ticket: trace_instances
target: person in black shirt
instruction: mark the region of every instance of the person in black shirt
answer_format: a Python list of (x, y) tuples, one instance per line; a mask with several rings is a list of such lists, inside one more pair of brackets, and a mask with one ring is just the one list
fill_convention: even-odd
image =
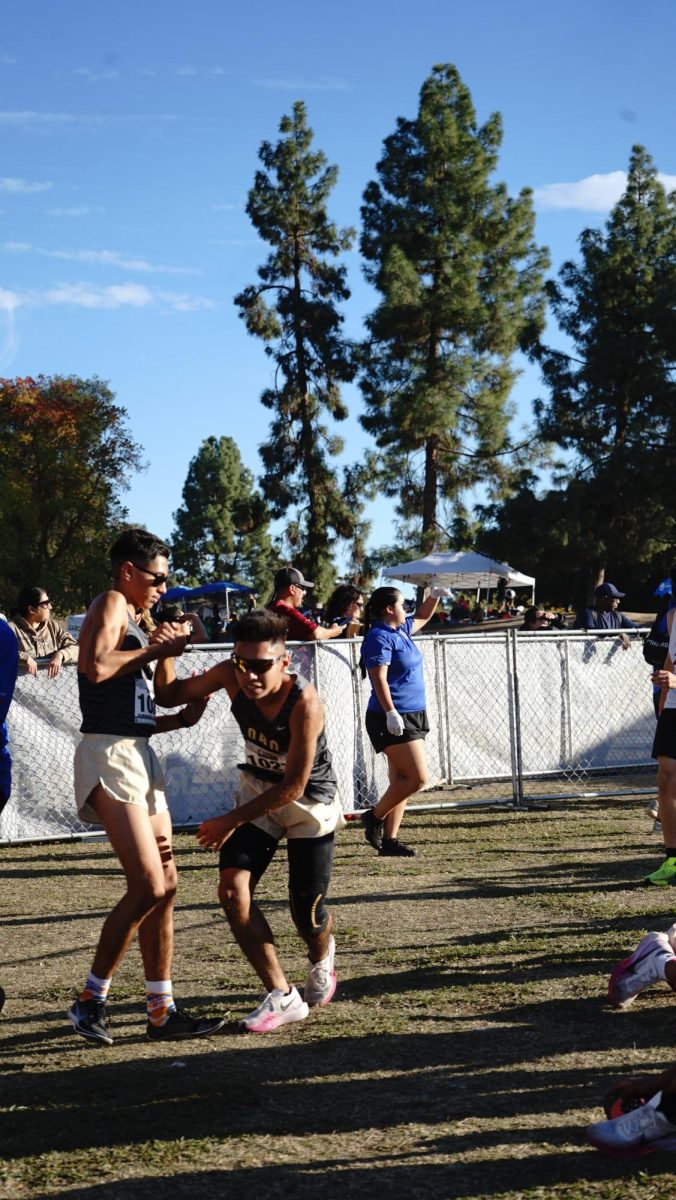
[(157, 717), (148, 678), (150, 662), (182, 653), (192, 631), (188, 625), (161, 623), (149, 638), (137, 622), (137, 614), (152, 607), (166, 591), (169, 552), (165, 544), (144, 529), (127, 529), (110, 550), (114, 587), (93, 600), (82, 626), (79, 643), (78, 678), (82, 725), (74, 762), (76, 802), (81, 819), (102, 824), (126, 876), (126, 893), (105, 920), (86, 985), (67, 1014), (77, 1034), (91, 1041), (111, 1045), (106, 1004), (112, 976), (137, 931), (146, 977), (148, 1039), (155, 1041), (206, 1035), (220, 1029), (225, 1021), (194, 1018), (175, 1005), (171, 977), (176, 870), (172, 852), (172, 829), (160, 765), (149, 744), (150, 735), (194, 724), (204, 711), (204, 703), (194, 703), (178, 714)]
[[(268, 610), (258, 610), (243, 617), (234, 629), (234, 654), (202, 675), (178, 681), (170, 658), (159, 664), (156, 679), (156, 699), (167, 707), (225, 689), (232, 702), (232, 712), (244, 738), (245, 762), (240, 765), (241, 779), (235, 808), (224, 815), (204, 821), (197, 832), (203, 848), (220, 852), (219, 898), (235, 938), (266, 989), (260, 1005), (240, 1023), (245, 1031), (263, 1033), (308, 1016), (309, 1006), (329, 1004), (336, 988), (332, 918), (325, 903), (330, 880), (335, 830), (344, 823), (326, 739), (322, 705), (314, 686), (288, 671), (290, 656), (285, 647), (286, 621)], [(288, 982), (278, 958), (271, 929), (253, 897), (255, 887), (271, 861), (280, 840), (286, 834), (291, 915), (299, 933), (307, 945), (309, 961), (304, 997)]]

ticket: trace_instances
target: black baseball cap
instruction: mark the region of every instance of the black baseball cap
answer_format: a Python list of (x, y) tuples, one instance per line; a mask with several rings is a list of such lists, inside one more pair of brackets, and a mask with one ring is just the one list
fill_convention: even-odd
[(274, 589), (277, 591), (292, 585), (301, 587), (308, 590), (314, 588), (314, 583), (305, 579), (300, 571), (293, 567), (286, 567), (277, 571), (274, 577)]
[(624, 598), (625, 594), (620, 591), (611, 583), (604, 583), (595, 588), (595, 595), (597, 598), (608, 597), (616, 599)]

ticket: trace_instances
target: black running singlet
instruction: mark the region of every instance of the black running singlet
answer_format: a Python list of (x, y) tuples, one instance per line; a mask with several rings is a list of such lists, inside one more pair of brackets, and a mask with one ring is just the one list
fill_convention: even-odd
[[(95, 684), (91, 683), (85, 674), (78, 671), (78, 686), (82, 720), (80, 732), (88, 733), (116, 734), (122, 737), (148, 737), (155, 731), (155, 703), (143, 668), (139, 667), (137, 671)], [(132, 650), (149, 645), (144, 631), (128, 616), (128, 628), (120, 650)]]
[[(238, 724), (245, 740), (246, 763), (238, 765), (240, 769), (272, 784), (280, 781), (284, 773), (290, 740), (289, 721), (290, 713), (307, 684), (306, 680), (296, 674), (293, 685), (279, 714), (271, 722), (263, 716), (253, 700), (248, 699), (240, 690), (232, 703), (232, 713)], [(332, 802), (337, 790), (337, 781), (334, 774), (324, 729), (322, 729), (317, 742), (314, 760), (305, 793), (307, 799), (328, 803)]]

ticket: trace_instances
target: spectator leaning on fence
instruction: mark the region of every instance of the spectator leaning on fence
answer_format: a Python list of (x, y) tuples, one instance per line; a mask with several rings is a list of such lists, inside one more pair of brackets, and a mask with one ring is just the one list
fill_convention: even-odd
[(429, 729), (427, 717), (422, 654), (411, 638), (425, 626), (435, 611), (440, 597), (450, 595), (447, 588), (434, 588), (413, 616), (407, 616), (401, 592), (393, 587), (387, 586), (376, 589), (366, 607), (365, 633), (360, 662), (363, 677), (368, 672), (372, 687), (366, 715), (366, 730), (376, 753), (384, 752), (388, 761), (389, 787), (374, 807), (366, 810), (362, 818), (366, 840), (383, 856), (413, 856), (416, 852), (398, 840), (397, 835), (408, 799), (426, 784), (428, 776), (424, 740)]
[(163, 542), (144, 529), (126, 529), (110, 550), (114, 587), (92, 601), (80, 633), (78, 687), (83, 720), (74, 763), (76, 802), (81, 819), (102, 824), (125, 873), (126, 893), (105, 920), (86, 984), (67, 1015), (77, 1033), (90, 1040), (110, 1045), (106, 1001), (114, 973), (137, 931), (146, 978), (147, 1037), (153, 1041), (209, 1035), (222, 1027), (224, 1021), (193, 1018), (174, 1004), (171, 974), (173, 951), (173, 913), (177, 876), (172, 851), (172, 828), (160, 765), (149, 744), (150, 735), (196, 724), (204, 709), (204, 701), (195, 701), (179, 713), (156, 718), (154, 701), (149, 685), (149, 664), (165, 656), (181, 654), (188, 640), (188, 626), (163, 622), (148, 636), (136, 622), (136, 615), (154, 606), (166, 590), (169, 551)]
[(47, 673), (50, 677), (56, 677), (64, 663), (75, 663), (78, 657), (78, 645), (73, 636), (51, 617), (52, 603), (45, 589), (36, 586), (23, 588), (19, 594), (10, 624), (19, 642), (19, 668), (33, 675), (37, 673), (37, 658), (49, 658)]
[[(593, 608), (587, 608), (578, 612), (574, 625), (575, 629), (599, 630), (606, 629), (637, 629), (636, 624), (618, 611), (620, 600), (624, 598), (625, 594), (618, 590), (614, 584), (605, 582), (595, 589)], [(628, 649), (630, 645), (628, 638), (620, 633), (623, 649)]]
[(314, 588), (314, 583), (305, 579), (300, 571), (293, 567), (286, 567), (277, 571), (274, 578), (274, 589), (273, 596), (266, 608), (286, 620), (289, 640), (298, 641), (324, 640), (344, 635), (343, 627), (337, 623), (325, 628), (306, 617), (299, 611), (303, 605), (305, 594)]
[(344, 637), (351, 638), (357, 637), (361, 629), (364, 604), (362, 590), (351, 584), (341, 584), (334, 591), (327, 602), (324, 615), (327, 626), (336, 625), (342, 626)]

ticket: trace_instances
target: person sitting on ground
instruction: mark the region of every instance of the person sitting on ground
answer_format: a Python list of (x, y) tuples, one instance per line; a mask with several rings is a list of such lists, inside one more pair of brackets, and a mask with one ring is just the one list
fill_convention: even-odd
[(300, 571), (294, 567), (285, 567), (277, 571), (274, 578), (274, 590), (272, 598), (266, 607), (270, 611), (287, 620), (288, 638), (292, 641), (301, 641), (324, 640), (344, 635), (343, 625), (334, 623), (327, 628), (320, 626), (318, 622), (309, 619), (300, 612), (306, 592), (314, 589), (314, 583), (305, 579)]
[(362, 590), (351, 584), (341, 584), (336, 588), (327, 602), (324, 615), (327, 626), (337, 624), (342, 627), (344, 636), (348, 638), (357, 637), (362, 626), (362, 617), (364, 604)]
[(15, 610), (9, 623), (19, 641), (19, 670), (33, 675), (37, 675), (37, 658), (49, 658), (47, 673), (50, 678), (57, 676), (63, 664), (76, 662), (78, 657), (78, 645), (74, 637), (69, 633), (51, 616), (52, 602), (44, 589), (36, 586), (22, 588), (18, 596)]

